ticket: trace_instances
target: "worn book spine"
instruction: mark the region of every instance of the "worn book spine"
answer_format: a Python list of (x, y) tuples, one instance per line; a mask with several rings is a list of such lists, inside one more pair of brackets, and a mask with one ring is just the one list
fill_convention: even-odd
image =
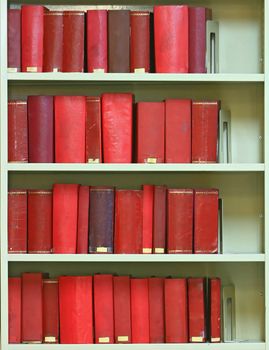
[(209, 303), (210, 317), (210, 332), (209, 339), (211, 343), (217, 343), (221, 342), (221, 282), (220, 278), (212, 278), (210, 279), (209, 280), (209, 291), (210, 299)]
[(21, 10), (19, 9), (8, 9), (8, 72), (20, 72), (21, 70)]
[(142, 238), (142, 253), (145, 254), (150, 254), (152, 253), (153, 231), (153, 215), (154, 193), (154, 186), (150, 185), (143, 185), (143, 218), (142, 223), (143, 221)]
[(78, 221), (77, 244), (77, 254), (86, 254), (88, 253), (89, 241), (89, 219), (90, 197), (90, 190), (89, 186), (80, 186), (79, 188), (78, 201)]
[(160, 344), (165, 342), (165, 324), (164, 319), (165, 321), (164, 297), (164, 278), (159, 278), (156, 277), (148, 279), (149, 287), (149, 317), (150, 323), (149, 321), (150, 327), (150, 343), (156, 343)]
[(101, 117), (102, 119), (101, 110), (101, 98), (97, 96), (90, 97), (86, 97), (86, 160), (85, 158), (86, 163), (102, 163), (102, 136)]
[(20, 344), (22, 340), (21, 329), (22, 329), (21, 320), (22, 315), (21, 304), (22, 295), (21, 278), (19, 277), (9, 277), (8, 280), (8, 342), (11, 344)]
[(166, 253), (166, 218), (167, 196), (167, 190), (166, 186), (154, 186), (154, 192), (153, 227), (153, 253), (158, 254), (162, 254)]
[(43, 343), (59, 343), (59, 286), (58, 279), (43, 279)]

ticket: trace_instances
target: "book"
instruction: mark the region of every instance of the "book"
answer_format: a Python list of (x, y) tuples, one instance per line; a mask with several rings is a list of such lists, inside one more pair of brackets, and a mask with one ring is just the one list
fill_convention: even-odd
[(101, 113), (101, 98), (96, 96), (91, 97), (86, 97), (86, 156), (85, 163), (102, 163), (102, 142)]
[(58, 279), (43, 279), (43, 343), (59, 343), (59, 286)]
[(8, 72), (20, 72), (21, 70), (21, 10), (19, 9), (8, 9), (8, 30), (7, 28), (8, 34)]
[(167, 191), (166, 186), (154, 186), (154, 197), (153, 220), (153, 253), (158, 254), (164, 254), (166, 251), (166, 223)]
[(21, 322), (21, 293), (22, 295), (21, 278), (19, 277), (9, 277), (8, 280), (8, 342), (11, 344), (17, 344), (21, 343), (22, 339), (21, 331), (22, 327)]
[(150, 343), (165, 343), (165, 326), (164, 322), (165, 318), (164, 301), (164, 278), (153, 277), (148, 279), (149, 287), (149, 317), (150, 323), (149, 321), (150, 329)]
[(142, 230), (142, 253), (147, 253), (151, 254), (152, 252), (153, 230), (153, 214), (154, 190), (154, 186), (150, 185), (143, 185), (143, 209)]
[(89, 219), (90, 197), (90, 190), (89, 186), (80, 186), (79, 188), (78, 199), (78, 217), (77, 240), (77, 253), (80, 254), (86, 254), (88, 253), (89, 241)]
[(210, 334), (209, 338), (211, 343), (219, 343), (221, 340), (221, 282), (220, 278), (210, 278), (209, 281), (209, 291), (210, 299), (209, 303), (210, 317)]

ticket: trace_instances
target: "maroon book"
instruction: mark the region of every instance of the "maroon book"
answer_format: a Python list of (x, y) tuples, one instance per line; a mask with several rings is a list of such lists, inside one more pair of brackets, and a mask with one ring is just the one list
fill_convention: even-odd
[(8, 342), (10, 343), (17, 344), (21, 343), (21, 306), (21, 277), (9, 277), (8, 280)]
[(80, 254), (87, 254), (88, 252), (88, 240), (89, 218), (89, 213), (90, 195), (89, 197), (90, 190), (89, 186), (80, 186), (79, 188), (78, 201), (78, 218), (77, 239), (77, 253)]
[(154, 186), (154, 197), (153, 220), (153, 253), (158, 254), (164, 254), (166, 251), (166, 212), (167, 190), (166, 186)]
[(86, 160), (85, 158), (86, 163), (102, 163), (102, 140), (101, 117), (101, 98), (95, 96), (93, 97), (86, 97)]
[(43, 343), (59, 343), (59, 300), (58, 279), (44, 279), (43, 282)]
[(21, 70), (21, 10), (19, 9), (8, 9), (8, 72), (20, 72)]
[(164, 297), (164, 278), (154, 278), (148, 278), (149, 288), (149, 317), (150, 323), (149, 321), (150, 327), (150, 343), (165, 343), (165, 326), (164, 322), (165, 318)]

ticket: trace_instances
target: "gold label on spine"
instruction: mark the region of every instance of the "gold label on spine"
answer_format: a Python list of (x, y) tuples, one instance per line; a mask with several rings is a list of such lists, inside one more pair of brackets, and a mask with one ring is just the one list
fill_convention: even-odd
[(142, 254), (151, 254), (152, 253), (152, 249), (150, 248), (143, 248), (142, 252), (144, 253)]
[(47, 336), (44, 338), (44, 342), (47, 343), (56, 343), (56, 337), (54, 336)]
[(157, 158), (147, 158), (146, 161), (146, 163), (151, 164), (156, 164), (157, 162)]
[(109, 337), (99, 337), (98, 342), (101, 343), (109, 343), (110, 339)]
[(127, 336), (118, 336), (117, 339), (119, 342), (128, 342), (129, 341), (129, 337)]
[(155, 248), (154, 251), (155, 253), (160, 254), (164, 254), (164, 248)]
[(211, 338), (211, 342), (213, 343), (216, 342), (220, 342), (220, 338), (218, 337), (216, 338)]
[(203, 337), (191, 337), (191, 341), (194, 342), (203, 342)]
[(134, 73), (145, 73), (145, 68), (135, 68), (134, 71)]
[(100, 159), (98, 157), (97, 159), (89, 158), (88, 160), (88, 164), (89, 163), (95, 164), (93, 163), (97, 164), (95, 163), (100, 163)]
[(34, 72), (34, 73), (38, 71), (38, 68), (36, 67), (27, 67), (26, 71), (29, 72)]
[(96, 252), (101, 253), (107, 253), (108, 252), (108, 248), (106, 247), (97, 247), (96, 250)]
[(105, 73), (105, 69), (99, 68), (97, 69), (93, 69), (93, 73)]
[(18, 68), (10, 67), (7, 69), (8, 73), (14, 73), (18, 72)]
[(59, 69), (57, 68), (53, 68), (53, 72), (55, 73), (59, 72)]

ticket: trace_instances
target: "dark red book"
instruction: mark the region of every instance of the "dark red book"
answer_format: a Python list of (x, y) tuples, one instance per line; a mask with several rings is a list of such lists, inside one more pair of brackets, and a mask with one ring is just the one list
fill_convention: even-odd
[(133, 115), (132, 110), (133, 98), (132, 94), (126, 93), (122, 94), (116, 93), (107, 93), (102, 95), (102, 120), (104, 163), (132, 163), (132, 133)]
[(107, 18), (107, 10), (88, 10), (87, 13), (87, 64), (88, 72), (99, 72), (97, 71), (107, 72), (108, 68), (108, 41)]
[(45, 72), (62, 72), (63, 54), (63, 11), (46, 11), (44, 14), (44, 47), (43, 70)]
[(55, 96), (54, 100), (55, 102), (55, 162), (60, 163), (85, 163), (85, 138), (86, 116), (86, 98), (83, 96)]
[(165, 338), (167, 343), (188, 343), (188, 319), (187, 296), (187, 283), (186, 279), (180, 278), (182, 279), (176, 278), (174, 279), (168, 278), (165, 281), (165, 326), (166, 334)]
[(57, 279), (44, 279), (43, 282), (43, 343), (59, 343), (59, 288), (59, 284)]
[(64, 11), (63, 22), (63, 61), (62, 66), (63, 72), (84, 72), (84, 51), (85, 29), (85, 13), (82, 11)]
[(53, 96), (28, 96), (27, 106), (28, 110), (28, 133), (29, 155), (29, 162), (34, 163), (50, 163), (54, 162), (54, 109)]
[(189, 325), (189, 342), (197, 343), (206, 342), (206, 332), (205, 309), (205, 290), (204, 286), (205, 282), (203, 278), (188, 278), (188, 303)]
[(28, 190), (28, 253), (52, 253), (52, 191), (48, 190)]
[(27, 190), (9, 190), (8, 195), (8, 253), (27, 253)]
[(154, 186), (154, 196), (153, 229), (153, 253), (158, 254), (164, 254), (166, 251), (166, 213), (167, 191), (166, 186)]
[(214, 189), (202, 189), (200, 190), (195, 190), (194, 199), (194, 253), (199, 253), (203, 254), (212, 253), (218, 253), (218, 200), (219, 196), (218, 194), (218, 190)]
[(94, 275), (94, 309), (95, 331), (95, 343), (99, 344), (110, 343), (114, 343), (114, 322), (113, 299), (113, 275)]
[(221, 340), (221, 280), (218, 278), (210, 278), (209, 281), (210, 307), (210, 338), (209, 338), (211, 343), (219, 343)]
[(156, 73), (188, 73), (189, 65), (189, 29), (188, 6), (174, 5), (176, 6), (154, 6), (154, 32), (155, 54)]
[(130, 14), (130, 58), (131, 72), (150, 72), (150, 13), (147, 11), (131, 11)]
[(115, 340), (116, 343), (132, 343), (131, 334), (131, 315), (130, 292), (130, 276), (113, 276), (114, 300), (114, 318)]
[(22, 276), (22, 343), (42, 343), (43, 339), (43, 328), (42, 297), (43, 299), (42, 273), (23, 273)]
[(168, 189), (168, 236), (168, 245), (167, 249), (169, 254), (178, 253), (192, 254), (193, 250), (193, 207), (194, 195), (192, 189)]
[(90, 190), (89, 186), (80, 186), (79, 188), (78, 201), (78, 217), (77, 240), (77, 253), (80, 254), (86, 254), (88, 253), (89, 241), (89, 219), (90, 197)]
[(137, 254), (142, 253), (142, 236), (143, 214), (143, 192), (140, 190), (116, 190), (115, 207), (115, 234), (114, 253), (119, 254)]
[(21, 70), (21, 10), (19, 9), (8, 9), (8, 72), (20, 72)]
[(16, 100), (18, 101), (9, 101), (8, 104), (8, 162), (28, 162), (28, 134), (27, 101), (22, 101)]
[(61, 253), (76, 254), (77, 238), (77, 225), (78, 203), (78, 197), (79, 185), (73, 184), (55, 184), (53, 187), (53, 253), (57, 254)]
[(150, 343), (165, 343), (165, 326), (164, 322), (165, 318), (164, 301), (164, 278), (154, 278), (148, 278), (149, 288), (149, 309), (150, 339)]
[(22, 35), (22, 72), (42, 72), (43, 66), (43, 48), (44, 26), (44, 7), (37, 5), (24, 5), (21, 7)]
[(165, 110), (163, 102), (138, 102), (137, 105), (137, 163), (164, 163), (164, 147), (165, 125)]
[(59, 279), (59, 290), (60, 324), (60, 340), (61, 344), (93, 344), (93, 307), (92, 276), (61, 276)]
[(165, 163), (191, 163), (191, 100), (185, 99), (186, 100), (173, 99), (165, 100)]
[(12, 344), (18, 344), (22, 342), (21, 331), (22, 326), (21, 323), (21, 297), (22, 293), (21, 288), (21, 277), (9, 277), (8, 280), (8, 342)]
[(142, 253), (148, 254), (147, 253), (151, 254), (152, 252), (153, 227), (153, 215), (154, 193), (154, 186), (150, 185), (143, 185), (143, 215), (142, 224), (143, 222), (142, 228), (143, 226), (142, 233)]
[(96, 96), (92, 97), (87, 97), (86, 100), (86, 160), (85, 158), (86, 163), (102, 163), (102, 139), (101, 116), (101, 98)]
[(211, 102), (203, 102), (193, 101), (192, 104), (192, 163), (217, 163), (217, 148), (218, 126), (219, 101)]

